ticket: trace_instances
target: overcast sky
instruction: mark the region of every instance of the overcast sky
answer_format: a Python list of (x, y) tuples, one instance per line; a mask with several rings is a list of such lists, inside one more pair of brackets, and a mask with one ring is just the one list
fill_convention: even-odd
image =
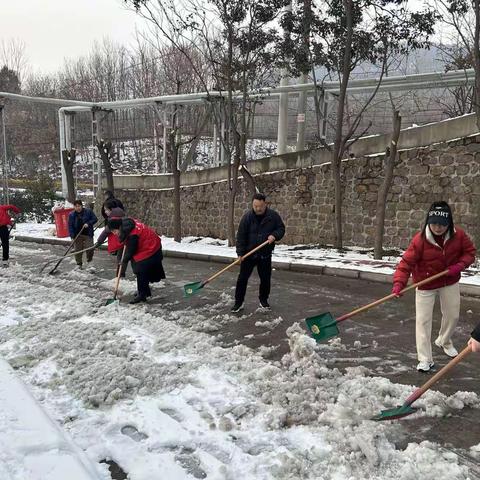
[(67, 57), (75, 58), (89, 53), (95, 40), (101, 40), (106, 36), (127, 46), (134, 42), (136, 24), (143, 30), (145, 25), (135, 13), (126, 9), (120, 0), (0, 0), (0, 40), (9, 41), (13, 38), (24, 42), (29, 63), (33, 70), (45, 73), (52, 72), (60, 68)]
[[(51, 73), (61, 68), (65, 58), (77, 58), (90, 52), (95, 40), (101, 41), (105, 36), (126, 46), (134, 44), (136, 27), (141, 31), (146, 31), (146, 22), (133, 12), (125, 7), (123, 0), (0, 0), (0, 41), (9, 41), (13, 38), (24, 42), (26, 55), (30, 69), (36, 72)], [(409, 0), (409, 4), (419, 7), (424, 4), (426, 0)]]

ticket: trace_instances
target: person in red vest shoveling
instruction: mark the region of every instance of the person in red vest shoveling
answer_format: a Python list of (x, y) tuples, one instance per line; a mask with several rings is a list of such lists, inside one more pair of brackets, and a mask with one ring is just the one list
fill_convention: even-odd
[(129, 261), (131, 261), (132, 269), (137, 279), (137, 293), (130, 303), (135, 304), (141, 302), (145, 302), (147, 298), (152, 296), (150, 283), (158, 282), (165, 278), (165, 274), (162, 263), (163, 258), (161, 240), (158, 234), (151, 228), (132, 218), (125, 218), (121, 219), (109, 219), (107, 223), (108, 227), (113, 234), (117, 235), (120, 242), (126, 247), (121, 266), (122, 270), (125, 269)]

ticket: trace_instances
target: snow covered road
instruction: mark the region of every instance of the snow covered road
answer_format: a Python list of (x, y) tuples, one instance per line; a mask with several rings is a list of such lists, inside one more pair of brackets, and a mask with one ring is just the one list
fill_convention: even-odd
[[(456, 455), (430, 442), (411, 443), (400, 451), (394, 444), (400, 426), (388, 423), (376, 423), (367, 419), (381, 409), (391, 407), (410, 394), (413, 387), (393, 383), (385, 378), (368, 376), (365, 367), (352, 367), (343, 372), (327, 365), (324, 349), (338, 346), (317, 346), (297, 324), (287, 328), (289, 352), (279, 361), (268, 361), (259, 352), (241, 344), (225, 347), (215, 335), (215, 322), (236, 322), (238, 318), (225, 313), (232, 297), (221, 294), (214, 303), (198, 309), (165, 303), (153, 306), (102, 305), (111, 294), (111, 282), (85, 271), (65, 271), (59, 276), (40, 275), (31, 258), (33, 247), (15, 246), (12, 251), (18, 262), (0, 272), (0, 295), (4, 301), (0, 332), (0, 355), (8, 360), (50, 414), (96, 465), (101, 478), (111, 478), (104, 460), (113, 460), (134, 480), (175, 480), (196, 478), (265, 480), (302, 479), (459, 479), (476, 478)], [(479, 407), (480, 401), (475, 393), (457, 393), (449, 397), (437, 392), (429, 392), (418, 403), (431, 416), (440, 416), (451, 409), (462, 409), (467, 406)], [(13, 480), (25, 479), (20, 468), (10, 474)], [(132, 290), (134, 282), (126, 281), (123, 285)]]

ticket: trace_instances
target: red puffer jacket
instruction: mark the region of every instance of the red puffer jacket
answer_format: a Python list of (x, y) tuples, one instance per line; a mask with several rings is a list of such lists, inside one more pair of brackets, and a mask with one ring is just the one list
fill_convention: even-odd
[(9, 210), (13, 211), (16, 214), (20, 213), (20, 211), (16, 206), (12, 205), (0, 205), (0, 226), (12, 225), (12, 220), (9, 214)]
[[(394, 274), (393, 283), (398, 283), (404, 288), (407, 284), (410, 274), (412, 274), (414, 283), (421, 281), (448, 268), (450, 266), (457, 264), (461, 265), (463, 270), (474, 262), (476, 250), (471, 240), (463, 230), (457, 227), (455, 229), (455, 234), (450, 238), (447, 231), (445, 238), (443, 248), (436, 243), (430, 229), (427, 227), (423, 236), (420, 231), (414, 236), (409, 246), (403, 255), (401, 260), (398, 265)], [(431, 282), (426, 284), (419, 288), (423, 290), (431, 290), (451, 285), (459, 281), (461, 276), (460, 273), (454, 276), (444, 276)]]
[(161, 240), (158, 234), (154, 230), (138, 221), (134, 219), (135, 226), (129, 235), (138, 235), (139, 238), (138, 247), (136, 251), (133, 256), (134, 261), (138, 262), (147, 258), (148, 258), (158, 251), (161, 247)]

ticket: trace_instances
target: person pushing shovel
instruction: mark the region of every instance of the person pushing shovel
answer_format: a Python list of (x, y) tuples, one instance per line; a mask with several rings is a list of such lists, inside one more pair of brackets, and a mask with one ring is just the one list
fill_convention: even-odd
[(271, 284), (271, 258), (275, 242), (281, 240), (285, 233), (285, 226), (279, 214), (275, 211), (267, 207), (265, 194), (255, 193), (252, 199), (252, 209), (244, 214), (240, 222), (236, 239), (236, 252), (239, 258), (267, 240), (267, 245), (241, 262), (239, 275), (237, 280), (235, 296), (235, 303), (230, 312), (235, 313), (241, 311), (244, 307), (244, 300), (250, 275), (256, 266), (260, 279), (259, 296), (260, 308), (265, 309), (271, 309), (268, 301)]
[(122, 262), (121, 269), (126, 268), (126, 264), (131, 261), (132, 268), (137, 280), (137, 292), (134, 298), (129, 303), (134, 304), (147, 301), (147, 297), (152, 296), (150, 283), (158, 282), (165, 278), (165, 274), (162, 263), (163, 258), (161, 240), (158, 234), (151, 228), (132, 218), (115, 218), (108, 220), (107, 225), (110, 231), (117, 236), (122, 245), (126, 246), (125, 251), (122, 255)]
[(460, 310), (460, 294), (459, 283), (461, 272), (474, 262), (476, 251), (472, 242), (466, 233), (461, 229), (454, 226), (451, 208), (445, 201), (433, 202), (429, 209), (423, 229), (415, 235), (396, 268), (393, 279), (393, 286), (392, 293), (399, 297), (406, 285), (411, 273), (413, 280), (417, 282), (443, 271), (445, 275), (416, 289), (416, 341), (418, 360), (417, 371), (428, 372), (434, 367), (432, 352), (431, 337), (433, 310), (437, 295), (439, 296), (442, 315), (441, 325), (435, 345), (443, 350), (446, 355), (452, 358), (459, 355), (452, 342), (452, 336), (458, 322)]
[[(74, 210), (69, 214), (68, 221), (68, 225), (70, 237), (75, 240), (74, 249), (78, 252), (93, 246), (93, 225), (97, 222), (97, 218), (93, 211), (83, 207), (83, 204), (81, 200), (74, 200)], [(94, 253), (94, 249), (92, 248), (86, 252), (87, 263), (92, 261)], [(77, 265), (81, 269), (82, 267), (82, 253), (78, 253), (75, 257)]]

